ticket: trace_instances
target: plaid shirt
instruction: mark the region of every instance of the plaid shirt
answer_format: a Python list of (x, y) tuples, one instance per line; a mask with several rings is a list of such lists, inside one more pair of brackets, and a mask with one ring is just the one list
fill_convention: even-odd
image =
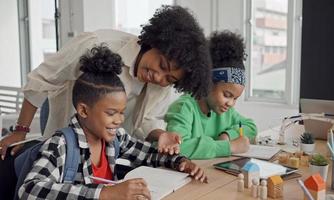
[[(61, 133), (57, 132), (41, 146), (40, 153), (31, 170), (25, 179), (24, 183), (19, 190), (19, 199), (59, 199), (63, 200), (68, 199), (99, 199), (103, 184), (94, 184), (88, 176), (93, 175), (92, 170), (89, 147), (84, 133), (78, 122), (76, 117), (73, 116), (69, 125), (77, 133), (80, 152), (80, 161), (74, 184), (63, 183), (63, 169), (66, 158), (66, 149), (65, 138)], [(123, 128), (118, 129), (117, 136), (120, 142), (120, 151), (119, 156), (130, 161), (132, 167), (136, 167), (142, 165), (146, 165), (156, 167), (163, 166), (176, 169), (183, 156), (175, 155), (172, 156), (158, 153), (157, 149), (148, 142), (143, 142), (132, 137), (127, 134)], [(115, 161), (115, 150), (112, 142), (106, 144), (106, 154), (111, 169), (114, 173)]]

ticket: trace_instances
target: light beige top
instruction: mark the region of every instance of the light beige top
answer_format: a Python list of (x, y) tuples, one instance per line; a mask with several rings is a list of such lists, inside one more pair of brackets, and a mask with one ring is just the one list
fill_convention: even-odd
[(113, 30), (99, 30), (94, 32), (87, 32), (81, 34), (70, 41), (57, 53), (42, 63), (34, 70), (28, 74), (28, 81), (23, 90), (26, 99), (36, 107), (40, 107), (48, 96), (50, 108), (49, 116), (44, 135), (45, 137), (49, 137), (54, 133), (56, 129), (67, 126), (68, 122), (75, 111), (72, 102), (72, 89), (75, 81), (81, 74), (78, 64), (79, 58), (89, 49), (96, 45), (104, 43), (114, 52), (118, 53), (122, 58), (125, 65), (122, 69), (122, 73), (119, 75), (124, 85), (128, 99), (128, 103), (125, 113), (125, 120), (123, 127), (131, 134), (143, 139), (147, 136), (149, 132), (157, 128), (164, 129), (165, 125), (163, 118), (171, 102), (175, 100), (178, 95), (175, 95), (175, 90), (170, 86), (163, 88), (157, 85), (148, 84), (145, 90), (144, 83), (140, 82), (133, 74), (134, 63), (141, 47), (137, 44), (138, 38), (130, 34)]

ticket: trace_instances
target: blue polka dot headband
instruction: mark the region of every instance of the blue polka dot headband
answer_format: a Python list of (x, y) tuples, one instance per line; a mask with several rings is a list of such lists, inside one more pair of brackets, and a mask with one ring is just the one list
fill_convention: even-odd
[(231, 83), (242, 85), (244, 86), (245, 84), (245, 70), (239, 68), (229, 67), (225, 67), (223, 68), (216, 68), (212, 69), (212, 79), (214, 83), (220, 82)]

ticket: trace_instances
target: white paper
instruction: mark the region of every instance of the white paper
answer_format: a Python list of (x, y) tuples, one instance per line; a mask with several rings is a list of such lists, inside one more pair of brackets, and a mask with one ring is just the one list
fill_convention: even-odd
[(231, 154), (234, 156), (247, 157), (252, 158), (256, 158), (260, 159), (269, 160), (276, 154), (280, 151), (280, 148), (278, 147), (267, 146), (259, 145), (250, 145), (250, 147), (248, 151), (244, 153), (238, 154)]
[(154, 168), (145, 166), (141, 166), (139, 167), (134, 169), (127, 173), (125, 177), (124, 176), (124, 180), (127, 180), (135, 178), (142, 178), (147, 182), (149, 190), (151, 191), (151, 194), (152, 200), (157, 200), (162, 198), (173, 192), (191, 181), (191, 179), (187, 173), (183, 173), (167, 169), (161, 168)]

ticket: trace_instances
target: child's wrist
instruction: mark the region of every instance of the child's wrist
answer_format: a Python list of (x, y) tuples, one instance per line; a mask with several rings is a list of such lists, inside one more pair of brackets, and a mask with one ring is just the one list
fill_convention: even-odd
[(180, 166), (181, 163), (188, 161), (191, 161), (189, 159), (183, 156), (181, 156), (178, 158), (177, 159), (175, 163), (175, 167), (174, 168), (178, 170)]
[(12, 132), (19, 133), (29, 133), (30, 131), (30, 127), (28, 126), (22, 125), (18, 123), (15, 123), (17, 124), (13, 127)]
[(220, 140), (228, 140), (229, 142), (230, 139), (229, 134), (228, 134), (225, 132), (224, 132), (220, 134), (219, 137)]

